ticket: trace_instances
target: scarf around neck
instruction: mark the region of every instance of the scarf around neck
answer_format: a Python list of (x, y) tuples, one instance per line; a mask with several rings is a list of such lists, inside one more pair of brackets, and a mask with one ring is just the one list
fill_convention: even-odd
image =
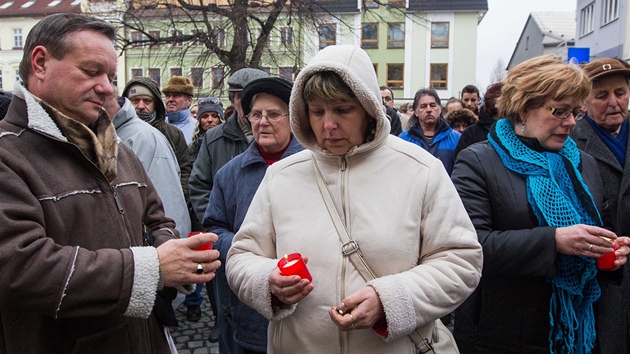
[[(577, 224), (602, 225), (601, 218), (591, 194), (583, 181), (579, 170), (580, 162), (580, 153), (571, 137), (566, 140), (563, 148), (556, 152), (546, 151), (539, 152), (531, 149), (524, 144), (515, 133), (513, 124), (504, 118), (496, 122), (488, 135), (489, 141), (507, 168), (526, 177), (526, 181), (528, 202), (536, 215), (540, 226), (568, 227)], [(599, 298), (601, 291), (596, 279), (597, 270), (594, 259), (588, 257), (559, 254), (555, 273), (551, 281), (553, 291), (550, 301), (550, 324), (549, 343), (551, 353), (590, 353), (595, 343), (595, 326), (593, 303)]]
[(627, 119), (623, 122), (621, 126), (618, 134), (616, 137), (607, 131), (595, 122), (591, 117), (587, 116), (586, 119), (596, 133), (613, 154), (619, 162), (623, 170), (625, 165), (626, 151), (626, 147), (628, 136), (628, 123)]

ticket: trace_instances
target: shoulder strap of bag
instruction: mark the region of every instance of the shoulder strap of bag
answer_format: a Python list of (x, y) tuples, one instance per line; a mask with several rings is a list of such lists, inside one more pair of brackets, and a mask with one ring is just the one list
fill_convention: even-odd
[[(311, 155), (319, 189), (338, 234), (342, 244), (341, 253), (349, 259), (366, 282), (377, 278), (371, 268), (362, 255), (357, 242), (352, 239), (340, 217), (340, 214), (333, 201), (330, 191), (324, 181), (315, 159), (313, 155)], [(412, 331), (409, 336), (416, 347), (421, 354), (431, 353), (435, 353), (430, 341), (415, 331)]]

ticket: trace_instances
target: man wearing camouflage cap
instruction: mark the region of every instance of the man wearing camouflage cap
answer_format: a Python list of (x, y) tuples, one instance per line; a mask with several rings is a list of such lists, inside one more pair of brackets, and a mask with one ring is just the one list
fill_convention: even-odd
[[(189, 182), (190, 199), (195, 213), (199, 220), (202, 220), (207, 206), (216, 172), (234, 157), (245, 151), (253, 139), (252, 127), (244, 114), (241, 104), (241, 93), (244, 87), (251, 81), (269, 76), (266, 72), (257, 69), (245, 68), (237, 71), (229, 78), (228, 83), (229, 98), (235, 109), (233, 114), (228, 117), (224, 123), (206, 132), (197, 157), (194, 163)], [(227, 319), (231, 312), (229, 300), (229, 296), (220, 299), (215, 288), (215, 296), (218, 311), (216, 322), (219, 332), (219, 349), (221, 354), (238, 354), (243, 352), (242, 348), (233, 341), (233, 328)], [(222, 266), (223, 278), (225, 278), (225, 270)], [(218, 286), (215, 281), (214, 287)]]
[[(572, 135), (579, 148), (593, 156), (597, 161), (604, 182), (604, 193), (608, 203), (608, 216), (616, 234), (622, 236), (630, 235), (630, 153), (628, 139), (628, 106), (630, 95), (630, 66), (624, 61), (613, 58), (601, 58), (587, 64), (583, 67), (592, 84), (592, 89), (584, 104), (587, 112), (585, 119), (578, 121)], [(601, 353), (630, 353), (630, 347), (628, 340), (630, 333), (630, 267), (626, 266), (618, 271), (624, 275), (621, 284), (604, 281), (606, 277), (599, 277), (602, 294), (597, 304), (596, 318), (598, 345)]]

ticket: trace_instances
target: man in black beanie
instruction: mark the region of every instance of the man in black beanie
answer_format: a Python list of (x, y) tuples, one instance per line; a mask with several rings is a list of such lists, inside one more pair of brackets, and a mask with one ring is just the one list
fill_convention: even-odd
[(184, 135), (181, 130), (172, 125), (166, 123), (166, 109), (161, 98), (160, 88), (157, 82), (150, 78), (146, 77), (133, 77), (124, 88), (122, 96), (128, 98), (136, 110), (138, 117), (147, 122), (157, 129), (166, 137), (174, 151), (177, 158), (180, 169), (180, 180), (183, 192), (188, 203), (188, 181), (192, 167), (186, 141)]

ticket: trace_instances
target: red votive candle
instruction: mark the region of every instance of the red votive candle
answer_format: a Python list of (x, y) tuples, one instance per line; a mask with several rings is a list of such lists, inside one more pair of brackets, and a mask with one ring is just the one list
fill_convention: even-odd
[(616, 257), (615, 256), (615, 252), (613, 251), (614, 252), (607, 253), (596, 259), (596, 265), (597, 269), (605, 271), (615, 270), (614, 262)]
[(300, 253), (295, 253), (286, 255), (278, 261), (278, 267), (282, 275), (297, 275), (303, 279), (307, 279), (312, 283), (312, 277), (309, 272), (306, 266)]
[[(607, 253), (596, 259), (596, 265), (597, 269), (601, 270), (606, 271), (614, 270), (615, 252), (613, 251), (614, 252)], [(612, 240), (606, 237), (600, 236), (602, 238), (608, 241)]]
[[(194, 249), (199, 251), (206, 250), (212, 250), (212, 243), (206, 243), (208, 244), (204, 244)], [(193, 231), (195, 232), (191, 232), (188, 234), (188, 238), (189, 237), (195, 236), (202, 233), (204, 232), (197, 231)]]

